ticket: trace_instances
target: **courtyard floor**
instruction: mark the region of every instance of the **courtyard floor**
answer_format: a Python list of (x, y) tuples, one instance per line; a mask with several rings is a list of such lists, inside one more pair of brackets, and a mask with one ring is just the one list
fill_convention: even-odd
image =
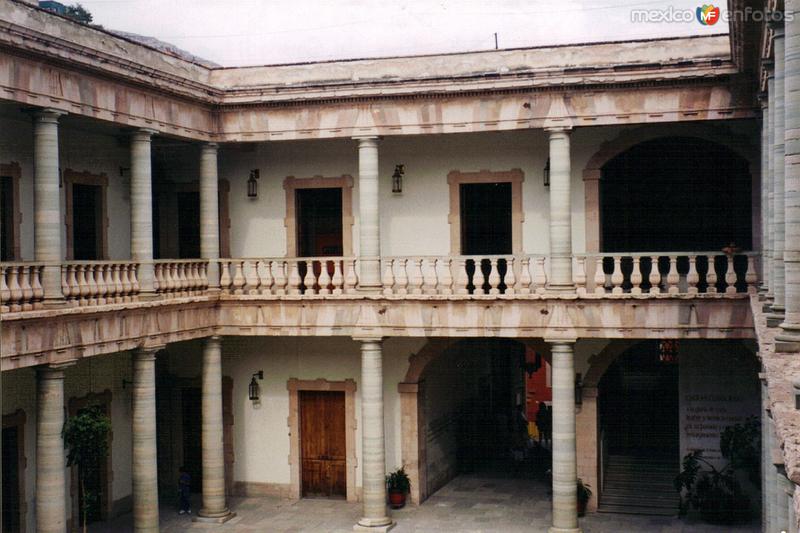
[[(518, 533), (546, 532), (550, 523), (550, 501), (545, 484), (528, 479), (489, 478), (485, 475), (461, 475), (440, 490), (419, 507), (410, 506), (392, 513), (397, 523), (392, 533), (439, 533), (443, 532), (476, 533)], [(208, 530), (223, 533), (349, 533), (360, 514), (360, 505), (333, 500), (305, 499), (294, 501), (272, 498), (231, 498), (231, 505), (237, 516), (222, 526), (193, 523), (190, 517), (177, 514), (173, 507), (161, 507), (161, 531), (165, 533)], [(581, 519), (581, 527), (585, 533), (619, 533), (624, 532), (675, 533), (681, 532), (704, 533), (740, 532), (753, 533), (760, 531), (759, 524), (735, 527), (712, 526), (695, 521), (664, 517), (644, 517), (629, 515), (593, 513)], [(132, 531), (131, 516), (127, 515), (107, 523), (90, 526), (90, 533), (127, 533)]]

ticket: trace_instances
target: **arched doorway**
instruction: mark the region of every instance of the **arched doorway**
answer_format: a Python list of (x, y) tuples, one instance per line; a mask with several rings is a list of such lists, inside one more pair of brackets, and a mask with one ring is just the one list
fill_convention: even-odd
[(732, 242), (743, 250), (752, 250), (752, 180), (747, 160), (726, 146), (697, 137), (687, 136), (672, 136), (648, 140), (635, 145), (611, 158), (602, 166), (600, 191), (602, 252), (685, 251), (718, 251)]

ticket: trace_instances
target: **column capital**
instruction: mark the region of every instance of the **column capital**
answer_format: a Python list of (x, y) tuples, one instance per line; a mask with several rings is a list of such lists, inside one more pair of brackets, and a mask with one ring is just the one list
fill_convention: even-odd
[(375, 135), (365, 135), (363, 136), (353, 136), (352, 139), (358, 141), (359, 146), (364, 145), (371, 145), (369, 144), (376, 145), (383, 138)]
[(68, 114), (67, 112), (53, 108), (31, 108), (29, 111), (36, 122), (51, 123), (57, 123), (60, 117)]
[(132, 140), (139, 142), (150, 142), (152, 136), (156, 135), (159, 133), (157, 130), (148, 128), (137, 128), (139, 129), (132, 130), (130, 135)]
[(354, 341), (359, 342), (363, 344), (373, 343), (381, 345), (385, 337), (379, 336), (374, 336), (362, 335), (360, 336), (354, 336), (352, 337)]
[(77, 359), (70, 360), (56, 363), (51, 363), (39, 366), (36, 367), (37, 376), (41, 379), (63, 379), (65, 370), (77, 364)]
[(140, 360), (155, 360), (157, 352), (163, 350), (167, 345), (161, 344), (162, 345), (144, 346), (140, 346), (132, 350), (134, 358)]
[(201, 148), (204, 151), (210, 151), (217, 152), (219, 148), (219, 144), (215, 142), (206, 142), (202, 143)]
[(557, 136), (557, 134), (561, 134), (567, 137), (571, 132), (573, 128), (571, 125), (561, 125), (557, 126), (549, 126), (542, 129), (552, 137)]
[(573, 346), (577, 341), (577, 338), (571, 337), (547, 337), (547, 335), (544, 339), (545, 342), (552, 345), (553, 348), (558, 347), (562, 348), (565, 347), (569, 348), (571, 350)]

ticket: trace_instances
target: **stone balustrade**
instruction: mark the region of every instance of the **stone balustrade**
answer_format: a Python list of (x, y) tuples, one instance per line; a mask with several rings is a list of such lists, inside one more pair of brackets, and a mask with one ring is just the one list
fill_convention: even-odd
[(169, 298), (194, 296), (202, 293), (209, 287), (208, 272), (209, 260), (193, 259), (185, 259), (181, 260), (154, 260), (154, 288), (157, 293)]
[(0, 268), (0, 312), (15, 312), (42, 308), (43, 292), (41, 281), (41, 275), (44, 264), (40, 263), (1, 263)]
[[(359, 262), (354, 258), (335, 257), (220, 259), (220, 290), (226, 294), (289, 299), (303, 297), (346, 297), (356, 294), (378, 294), (391, 299), (437, 296), (450, 298), (548, 298), (549, 260), (546, 256), (435, 256), (385, 257), (381, 259), (381, 285), (377, 290), (359, 291)], [(756, 267), (757, 255), (752, 253), (728, 255), (717, 252), (655, 252), (628, 254), (580, 254), (573, 257), (575, 292), (581, 298), (704, 296), (732, 297), (755, 292), (757, 279)], [(92, 306), (130, 302), (139, 300), (138, 261), (74, 261), (61, 264), (61, 286), (65, 301), (71, 306)], [(0, 263), (0, 311), (19, 312), (43, 308), (42, 273), (45, 263)], [(205, 295), (209, 288), (209, 260), (154, 260), (155, 294), (165, 299)]]
[(311, 258), (226, 259), (220, 260), (220, 289), (228, 294), (241, 295), (286, 296), (292, 297), (318, 295), (322, 296), (331, 295), (335, 296), (353, 293), (359, 284), (355, 258), (327, 257)]
[(137, 300), (139, 291), (138, 274), (138, 263), (129, 261), (77, 261), (62, 264), (61, 273), (61, 281), (62, 293), (68, 304), (72, 306), (89, 306), (131, 302)]
[(576, 256), (575, 282), (578, 295), (600, 297), (626, 295), (685, 295), (708, 294), (733, 295), (740, 293), (755, 293), (757, 278), (755, 262), (757, 254), (722, 254), (718, 252), (654, 252), (630, 254), (596, 254)]

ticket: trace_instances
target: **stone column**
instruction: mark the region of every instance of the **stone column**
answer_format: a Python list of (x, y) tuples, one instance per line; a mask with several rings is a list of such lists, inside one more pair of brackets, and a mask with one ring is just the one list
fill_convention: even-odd
[(552, 426), (552, 444), (553, 524), (549, 529), (550, 533), (579, 533), (577, 510), (577, 464), (575, 408), (575, 380), (573, 346), (572, 342), (557, 341), (551, 342), (552, 386), (553, 407)]
[(781, 21), (771, 24), (775, 33), (774, 42), (775, 70), (775, 105), (773, 129), (774, 133), (773, 153), (774, 157), (773, 181), (774, 199), (773, 214), (774, 218), (773, 265), (772, 277), (774, 300), (771, 307), (771, 312), (767, 316), (767, 324), (771, 327), (776, 327), (783, 321), (785, 306), (785, 279), (784, 260), (785, 224), (784, 141), (784, 125), (785, 121), (784, 98), (784, 42), (783, 23)]
[(41, 278), (45, 305), (60, 305), (64, 303), (61, 285), (61, 276), (62, 246), (61, 242), (62, 226), (60, 187), (60, 174), (58, 119), (64, 113), (51, 109), (45, 109), (34, 112), (34, 261), (51, 263), (44, 267)]
[(202, 507), (198, 513), (199, 520), (222, 523), (234, 517), (226, 505), (223, 427), (222, 384), (221, 343), (220, 336), (213, 336), (205, 340), (203, 348), (202, 394)]
[(762, 245), (761, 262), (761, 277), (759, 291), (764, 297), (769, 290), (770, 278), (770, 256), (771, 252), (769, 243), (770, 239), (769, 222), (769, 191), (771, 187), (771, 177), (769, 173), (769, 152), (770, 148), (769, 141), (769, 117), (768, 98), (766, 94), (761, 94), (760, 99), (762, 110), (761, 147), (761, 238)]
[(549, 212), (550, 220), (550, 278), (547, 285), (548, 289), (554, 291), (569, 291), (574, 290), (574, 284), (572, 270), (572, 251), (571, 198), (570, 194), (571, 176), (569, 128), (552, 128), (546, 130), (549, 134), (550, 182), (549, 192), (550, 202)]
[(785, 212), (785, 232), (784, 255), (785, 285), (785, 316), (781, 327), (783, 331), (776, 336), (776, 351), (791, 352), (800, 352), (800, 0), (786, 0), (785, 44), (785, 140), (784, 190)]
[(776, 440), (774, 423), (770, 415), (767, 422), (768, 428), (767, 438), (768, 450), (768, 460), (767, 465), (766, 486), (768, 502), (769, 519), (769, 523), (772, 527), (771, 531), (778, 527), (778, 517), (779, 515), (777, 501), (777, 469), (773, 452), (776, 444)]
[(358, 181), (359, 193), (359, 251), (360, 271), (359, 288), (366, 290), (379, 290), (381, 286), (380, 257), (379, 181), (378, 137), (358, 137), (359, 171)]
[(774, 182), (774, 166), (775, 156), (773, 147), (775, 134), (774, 130), (775, 118), (775, 90), (774, 65), (768, 67), (768, 73), (767, 83), (768, 91), (768, 113), (769, 131), (767, 132), (768, 138), (768, 149), (767, 158), (769, 182), (769, 190), (767, 191), (768, 203), (768, 218), (767, 227), (768, 235), (769, 255), (768, 262), (770, 270), (768, 291), (766, 295), (766, 302), (763, 308), (764, 313), (769, 313), (774, 299), (774, 269), (775, 265), (773, 260), (775, 241), (775, 205)]
[(37, 417), (36, 440), (36, 484), (35, 489), (36, 533), (66, 533), (66, 475), (64, 442), (62, 432), (65, 420), (64, 387), (64, 365), (50, 365), (37, 369)]
[(382, 360), (382, 340), (373, 338), (361, 339), (362, 366), (361, 382), (359, 386), (361, 390), (362, 472), (363, 510), (362, 516), (354, 527), (354, 531), (388, 531), (395, 524), (387, 514), (386, 502), (387, 496), (385, 480), (385, 449)]
[(782, 464), (777, 474), (775, 494), (777, 511), (777, 522), (775, 525), (776, 531), (788, 531), (789, 527), (789, 504), (787, 494), (790, 489), (790, 483), (787, 478)]
[(761, 445), (761, 464), (762, 508), (762, 527), (763, 531), (772, 531), (770, 509), (771, 505), (770, 492), (768, 489), (770, 481), (769, 473), (772, 466), (769, 433), (769, 402), (766, 376), (766, 372), (760, 372), (759, 376), (761, 384), (761, 399), (762, 403), (761, 416), (761, 430), (762, 434)]
[(137, 348), (133, 352), (132, 429), (132, 472), (134, 533), (157, 533), (159, 529), (158, 484), (157, 469), (156, 404), (155, 379), (155, 355), (159, 348)]
[(152, 187), (151, 136), (158, 132), (146, 129), (141, 129), (134, 132), (131, 137), (131, 256), (133, 260), (139, 262), (138, 278), (141, 298), (151, 298), (155, 296), (154, 289), (153, 244)]
[(218, 145), (214, 143), (207, 143), (202, 146), (200, 162), (200, 209), (201, 231), (200, 240), (201, 258), (209, 260), (208, 273), (209, 287), (213, 289), (219, 288), (219, 263), (215, 261), (220, 258), (219, 225), (218, 161)]

